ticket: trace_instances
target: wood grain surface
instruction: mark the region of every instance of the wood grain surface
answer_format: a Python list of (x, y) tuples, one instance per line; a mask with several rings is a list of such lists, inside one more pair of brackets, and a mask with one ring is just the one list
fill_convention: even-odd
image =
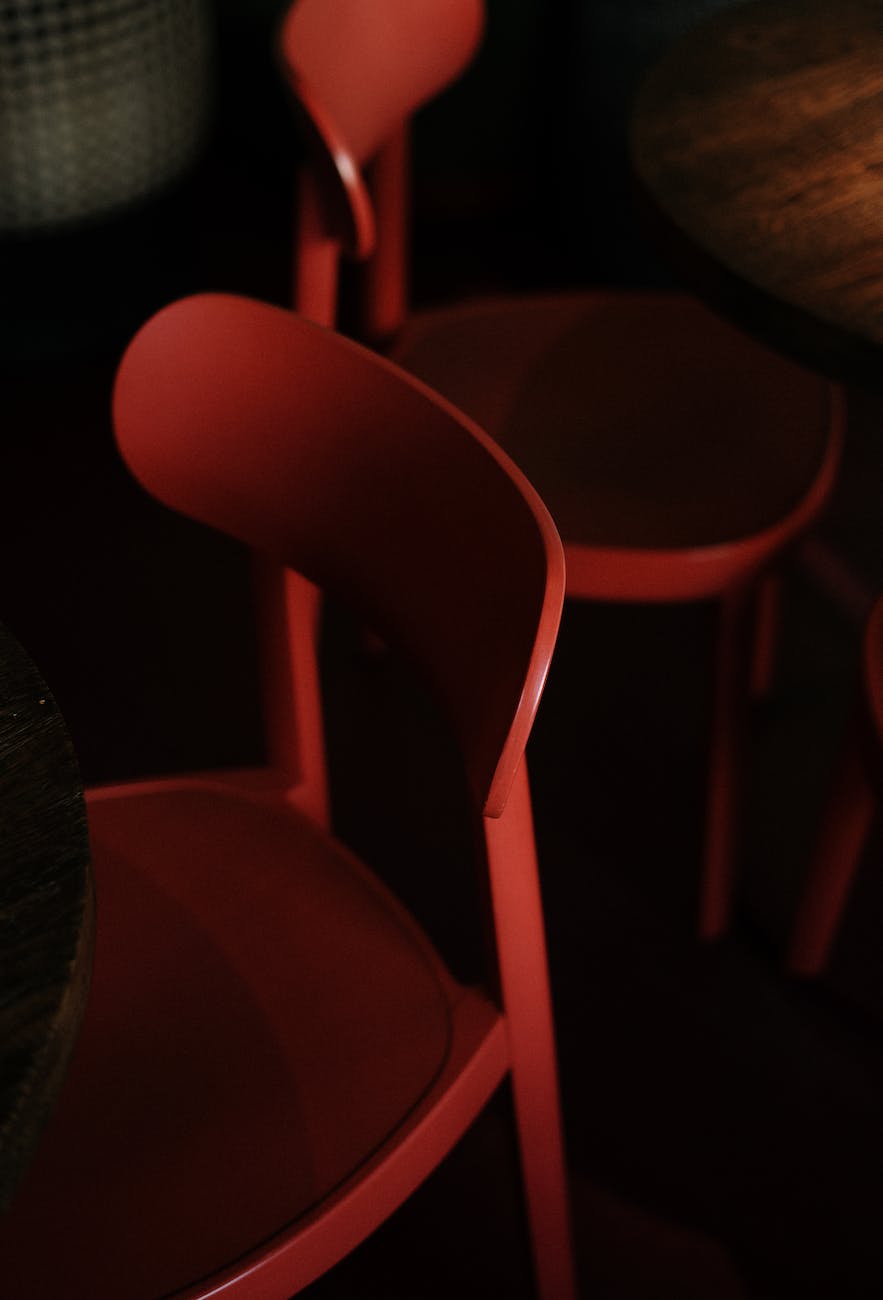
[(835, 372), (855, 372), (876, 382), (883, 343), (883, 0), (762, 0), (726, 10), (698, 26), (669, 50), (644, 81), (634, 107), (631, 136), (632, 159), (640, 192), (674, 261), (713, 296), (767, 339)]
[(84, 798), (77, 765), (63, 719), (33, 664), (11, 635), (0, 626), (0, 1210), (8, 1204), (38, 1140), (59, 1089), (77, 1033), (88, 989), (94, 934), (94, 905)]

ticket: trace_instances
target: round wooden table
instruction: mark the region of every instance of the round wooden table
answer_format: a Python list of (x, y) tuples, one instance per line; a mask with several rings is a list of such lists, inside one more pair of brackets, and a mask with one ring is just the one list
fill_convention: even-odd
[(94, 903), (84, 798), (77, 765), (63, 719), (37, 670), (12, 636), (0, 626), (0, 996), (0, 1209), (6, 1207), (28, 1162), (58, 1093), (78, 1030), (89, 984), (94, 934)]
[(639, 201), (667, 255), (696, 290), (754, 334), (837, 378), (850, 378), (880, 386), (883, 371), (883, 0), (759, 0), (720, 12), (676, 42), (646, 77), (633, 108), (631, 147)]

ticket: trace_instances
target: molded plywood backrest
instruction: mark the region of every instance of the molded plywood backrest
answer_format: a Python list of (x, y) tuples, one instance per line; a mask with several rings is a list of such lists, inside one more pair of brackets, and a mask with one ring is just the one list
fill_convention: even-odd
[(474, 793), (487, 816), (500, 815), (522, 754), (554, 646), (564, 591), (563, 555), (556, 531), (542, 503), (522, 475), (480, 430), (425, 387), (368, 350), (286, 311), (223, 294), (184, 299), (159, 313), (136, 336), (120, 365), (114, 398), (117, 436), (123, 456), (144, 486), (164, 503), (276, 557), (347, 600), (391, 643), (399, 646), (434, 683), (458, 736)]
[(416, 108), (440, 91), (465, 67), (479, 43), (483, 26), (483, 0), (296, 0), (283, 21), (278, 42), (283, 62), (295, 81), (305, 84), (333, 123), (355, 162), (365, 163)]

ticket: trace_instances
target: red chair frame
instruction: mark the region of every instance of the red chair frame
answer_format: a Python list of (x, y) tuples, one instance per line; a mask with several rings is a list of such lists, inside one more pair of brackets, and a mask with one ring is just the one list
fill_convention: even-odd
[(573, 1300), (575, 1289), (552, 1017), (524, 750), (555, 643), (564, 592), (563, 554), (553, 523), (525, 478), (478, 428), (386, 360), (288, 312), (238, 298), (208, 294), (166, 307), (138, 333), (120, 364), (114, 402), (118, 444), (132, 472), (159, 501), (299, 570), (346, 601), (426, 676), (458, 741), (478, 822), (489, 888), (494, 952), (488, 991), (458, 985), (415, 922), (384, 886), (317, 820), (311, 775), (322, 763), (309, 753), (317, 713), (315, 624), (297, 638), (310, 661), (297, 695), (266, 696), (274, 733), (290, 740), (282, 768), (176, 776), (91, 790), (89, 808), (99, 912), (95, 973), (84, 1026), (57, 1113), (19, 1195), (0, 1225), (5, 1290), (19, 1300), (234, 1296), (287, 1300), (369, 1235), (439, 1163), (503, 1081), (510, 1078), (538, 1291), (545, 1300)]

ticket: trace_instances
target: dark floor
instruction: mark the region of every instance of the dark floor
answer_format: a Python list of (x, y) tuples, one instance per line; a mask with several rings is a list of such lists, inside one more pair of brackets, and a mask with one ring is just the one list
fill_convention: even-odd
[[(787, 571), (783, 643), (775, 693), (754, 712), (738, 908), (731, 936), (707, 950), (693, 940), (712, 615), (708, 608), (568, 607), (557, 658), (530, 749), (584, 1295), (621, 1300), (869, 1299), (883, 1295), (880, 1177), (883, 1160), (883, 969), (878, 934), (883, 902), (879, 852), (870, 854), (827, 978), (808, 988), (783, 974), (782, 950), (807, 860), (814, 822), (849, 709), (863, 595), (860, 587), (846, 612), (811, 566), (795, 557)], [(235, 548), (161, 512), (128, 481), (112, 450), (107, 407), (112, 368), (129, 331), (147, 306), (193, 288), (236, 288), (284, 300), (284, 217), (258, 239), (236, 193), (204, 239), (185, 229), (173, 263), (157, 263), (150, 227), (128, 229), (118, 260), (128, 293), (113, 275), (90, 284), (89, 257), (49, 248), (24, 250), (44, 278), (5, 315), (3, 617), (36, 659), (63, 707), (88, 781), (257, 758), (259, 747), (245, 557)], [(438, 745), (433, 722), (386, 656), (371, 653), (341, 615), (330, 612), (326, 656), (337, 820), (343, 833), (386, 872), (464, 973), (473, 970), (477, 945), (470, 881), (455, 869), (462, 836), (457, 778)], [(530, 1296), (505, 1095), (429, 1184), (374, 1239), (308, 1292), (316, 1297)], [(883, 585), (883, 532), (878, 505), (883, 473), (883, 402), (856, 393), (846, 463), (823, 536), (871, 592)], [(441, 284), (499, 282), (507, 250), (473, 230), (467, 257), (455, 227), (422, 228), (417, 293), (430, 298)], [(407, 783), (414, 820), (389, 817), (381, 793), (389, 779)]]

